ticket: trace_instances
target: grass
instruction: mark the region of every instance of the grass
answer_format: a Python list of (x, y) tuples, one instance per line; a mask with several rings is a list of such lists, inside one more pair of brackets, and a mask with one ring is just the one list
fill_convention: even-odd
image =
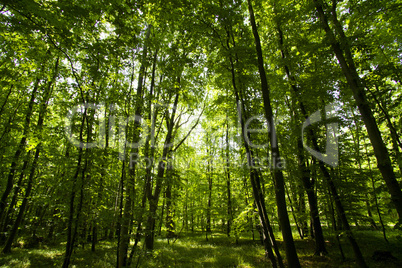
[(193, 235), (178, 239), (175, 243), (171, 242), (168, 244), (166, 239), (159, 239), (152, 257), (140, 259), (140, 263), (141, 267), (265, 267), (269, 266), (269, 261), (264, 258), (264, 251), (262, 246), (256, 241), (241, 239), (237, 245), (233, 239), (228, 239), (225, 234), (215, 234), (207, 242), (204, 236), (198, 235)]
[[(270, 267), (270, 261), (264, 258), (264, 250), (259, 241), (254, 241), (249, 237), (241, 237), (237, 245), (234, 239), (220, 233), (215, 233), (206, 241), (205, 236), (200, 233), (189, 233), (173, 242), (163, 238), (156, 238), (155, 249), (152, 253), (145, 254), (144, 250), (138, 249), (132, 267)], [(0, 253), (0, 268), (13, 267), (19, 268), (34, 267), (61, 267), (63, 260), (65, 243), (60, 242), (54, 245), (42, 245), (35, 249), (14, 248), (11, 254), (5, 255)], [(313, 256), (314, 248), (314, 241), (310, 239), (295, 240), (297, 250), (302, 267), (356, 267), (355, 265), (353, 253), (345, 237), (341, 237), (341, 243), (346, 259), (342, 261), (339, 249), (333, 236), (327, 234), (327, 249), (329, 253), (327, 256)], [(361, 248), (369, 267), (402, 267), (402, 262), (384, 261), (379, 262), (370, 258), (375, 250), (389, 250), (398, 260), (402, 260), (402, 232), (388, 230), (389, 244), (383, 238), (380, 231), (356, 230), (354, 233)], [(75, 249), (70, 267), (95, 267), (104, 268), (115, 267), (116, 257), (116, 241), (102, 241), (98, 244), (96, 252), (91, 252), (89, 245)], [(285, 259), (283, 242), (279, 241), (281, 253)]]

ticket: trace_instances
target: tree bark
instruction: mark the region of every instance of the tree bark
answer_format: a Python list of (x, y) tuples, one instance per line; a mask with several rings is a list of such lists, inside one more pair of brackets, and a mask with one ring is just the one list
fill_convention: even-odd
[[(208, 151), (208, 147), (207, 150), (207, 155), (208, 159), (207, 163), (207, 170), (208, 190), (208, 198), (206, 214), (206, 236), (208, 241), (208, 233), (211, 233), (211, 216), (212, 196), (212, 189), (213, 183), (212, 174), (211, 174), (213, 169), (212, 168), (212, 157)], [(208, 144), (208, 139), (207, 137), (207, 142)], [(209, 145), (207, 144), (207, 148)]]
[(146, 231), (145, 238), (145, 245), (147, 250), (153, 250), (154, 246), (155, 226), (156, 216), (156, 212), (160, 195), (162, 188), (162, 182), (166, 168), (170, 163), (166, 162), (171, 149), (169, 145), (171, 144), (173, 138), (172, 134), (173, 134), (174, 123), (175, 115), (179, 97), (180, 93), (177, 93), (174, 102), (174, 106), (173, 111), (171, 117), (167, 116), (166, 119), (168, 122), (168, 128), (164, 144), (161, 160), (158, 165), (158, 169), (157, 173), (154, 193), (152, 193), (152, 189), (150, 187), (146, 190), (148, 191), (147, 196), (149, 203), (149, 215), (147, 221)]
[(5, 211), (7, 199), (9, 195), (12, 190), (14, 183), (14, 178), (18, 163), (17, 163), (22, 153), (23, 153), (29, 131), (29, 127), (33, 110), (33, 107), (40, 81), (39, 77), (36, 81), (33, 89), (31, 95), (26, 114), (24, 128), (23, 132), (23, 136), (21, 139), (17, 149), (14, 155), (13, 160), (11, 164), (8, 176), (6, 187), (2, 195), (0, 202), (0, 218), (1, 220)]
[(227, 178), (226, 178), (227, 198), (227, 225), (226, 232), (228, 237), (230, 237), (231, 227), (233, 219), (232, 207), (231, 194), (231, 186), (230, 161), (229, 140), (229, 124), (228, 117), (226, 114), (226, 172)]
[[(71, 191), (69, 207), (70, 210), (69, 213), (67, 232), (67, 240), (65, 254), (63, 263), (62, 268), (68, 268), (69, 266), (72, 253), (74, 244), (73, 237), (74, 237), (73, 230), (73, 223), (75, 211), (75, 206), (74, 206), (76, 194), (76, 186), (80, 172), (82, 168), (81, 165), (83, 153), (83, 149), (81, 146), (78, 150), (78, 158), (76, 168), (76, 170), (72, 179), (73, 183)], [(82, 119), (80, 130), (80, 141), (82, 141), (83, 131), (87, 109), (85, 109)]]
[[(24, 198), (21, 205), (15, 222), (5, 245), (3, 249), (3, 253), (10, 253), (12, 244), (16, 236), (19, 227), (26, 209), (28, 200), (30, 196), (31, 191), (40, 153), (42, 145), (41, 141), (37, 146), (33, 162), (31, 166), (30, 173), (28, 180)], [(55, 69), (52, 80), (48, 84), (47, 88), (45, 90), (44, 95), (39, 113), (39, 116), (37, 126), (37, 132), (41, 133), (43, 126), (44, 119), (46, 115), (46, 112), (52, 89), (52, 87), (58, 73), (59, 58), (57, 58), (55, 65)]]
[(288, 264), (291, 267), (300, 267), (300, 263), (297, 254), (293, 238), (289, 219), (287, 209), (285, 195), (284, 180), (282, 171), (279, 168), (275, 167), (276, 163), (281, 162), (280, 153), (275, 132), (275, 128), (273, 120), (273, 114), (270, 99), (270, 91), (265, 71), (260, 39), (255, 20), (251, 0), (248, 0), (248, 6), (250, 17), (250, 21), (254, 37), (258, 61), (258, 65), (261, 82), (261, 87), (262, 91), (265, 115), (271, 132), (269, 136), (272, 162), (274, 166), (273, 172), (275, 184), (275, 193), (278, 212), (278, 216), (285, 245), (285, 250), (287, 258)]
[[(251, 151), (248, 145), (245, 141), (244, 135), (242, 135), (242, 139), (246, 150), (248, 167), (250, 168), (250, 180), (253, 190), (253, 194), (258, 213), (260, 219), (262, 244), (264, 245), (266, 257), (270, 258), (273, 267), (277, 267), (278, 263), (280, 267), (284, 267), (282, 259), (274, 236), (273, 231), (268, 218), (267, 215), (264, 199), (261, 192), (261, 188), (259, 185), (259, 178), (257, 183), (256, 179), (259, 175), (253, 169), (253, 163), (251, 155)], [(230, 67), (232, 82), (233, 87), (236, 99), (238, 111), (238, 117), (241, 125), (242, 133), (244, 133), (245, 129), (244, 125), (243, 112), (242, 102), (239, 96), (239, 91), (237, 87), (236, 74), (233, 59), (231, 55), (229, 55)], [(227, 31), (227, 48), (230, 49), (230, 33), (231, 32)], [(272, 248), (274, 249), (277, 259), (275, 257), (273, 253)], [(233, 47), (237, 46), (236, 45), (233, 39)], [(251, 217), (251, 225), (253, 223), (253, 219)], [(235, 54), (236, 58), (237, 63), (237, 54)], [(247, 196), (246, 198), (246, 204), (247, 202)], [(236, 238), (236, 242), (238, 241)]]
[[(298, 162), (300, 173), (300, 178), (303, 184), (305, 190), (307, 194), (310, 210), (310, 215), (314, 231), (315, 245), (315, 255), (320, 255), (327, 254), (324, 237), (319, 216), (318, 211), (318, 205), (316, 196), (314, 192), (314, 186), (315, 182), (314, 179), (310, 179), (310, 171), (306, 165), (305, 158), (303, 151), (303, 145), (301, 140), (299, 138), (297, 146), (297, 152)], [(279, 44), (281, 51), (281, 56), (284, 61), (284, 66), (285, 72), (289, 81), (293, 92), (296, 97), (298, 95), (299, 89), (296, 84), (295, 78), (291, 74), (289, 66), (285, 63), (288, 56), (285, 46), (284, 47), (283, 34), (280, 26), (277, 22), (277, 29), (279, 37)], [(298, 101), (303, 118), (307, 119), (308, 117), (303, 101), (299, 99)], [(313, 133), (310, 133), (309, 137), (312, 137)]]
[(151, 81), (148, 103), (148, 122), (149, 120), (151, 125), (148, 129), (144, 149), (144, 154), (147, 164), (145, 170), (145, 176), (143, 189), (143, 193), (141, 201), (141, 205), (137, 220), (137, 226), (135, 238), (134, 243), (127, 262), (127, 266), (130, 267), (138, 244), (141, 238), (142, 229), (144, 214), (147, 198), (148, 188), (151, 188), (152, 171), (154, 160), (155, 146), (154, 142), (155, 128), (155, 124), (157, 117), (158, 113), (156, 107), (152, 109), (153, 106), (152, 103), (154, 96), (155, 80), (156, 64), (157, 62), (158, 48), (156, 48), (153, 59)]
[[(118, 247), (118, 260), (117, 267), (119, 268), (127, 266), (128, 255), (128, 251), (130, 240), (129, 234), (133, 218), (132, 209), (133, 204), (134, 200), (135, 188), (136, 162), (130, 162), (130, 168), (127, 183), (126, 185), (127, 189), (127, 193), (124, 205), (124, 209), (122, 217), (119, 246)], [(135, 108), (135, 116), (141, 117), (143, 113), (143, 101), (144, 97), (143, 90), (143, 82), (145, 78), (145, 73), (146, 59), (148, 51), (148, 41), (150, 36), (151, 26), (149, 26), (146, 33), (144, 45), (143, 49), (142, 60), (140, 68), (136, 95)], [(135, 120), (134, 124), (133, 137), (133, 141), (136, 145), (140, 138), (140, 124), (139, 120)], [(139, 150), (138, 146), (134, 146), (131, 151), (133, 155), (138, 155)]]
[[(273, 267), (284, 267), (283, 263), (274, 235), (267, 213), (264, 198), (261, 189), (259, 174), (256, 169), (252, 150), (250, 148), (243, 135), (243, 140), (247, 156), (247, 163), (250, 170), (250, 181), (252, 186), (254, 199), (256, 204), (261, 226), (262, 237), (262, 241), (265, 249), (266, 255), (271, 261)], [(235, 90), (236, 99), (238, 102), (238, 114), (241, 126), (242, 132), (243, 134), (245, 130), (240, 99), (236, 89)], [(272, 248), (275, 250), (275, 256), (273, 253)]]
[(173, 218), (173, 208), (172, 192), (173, 188), (172, 181), (173, 180), (172, 173), (172, 168), (169, 164), (169, 166), (166, 171), (166, 175), (167, 185), (165, 193), (166, 203), (166, 220), (167, 234), (168, 242), (169, 244), (169, 239), (174, 238), (175, 234), (174, 232), (175, 228)]
[(340, 41), (338, 41), (334, 33), (331, 29), (329, 25), (327, 16), (324, 11), (322, 3), (320, 0), (314, 0), (321, 24), (326, 33), (332, 48), (338, 60), (342, 71), (353, 94), (356, 103), (358, 107), (369, 136), (377, 161), (377, 165), (386, 184), (399, 217), (398, 223), (402, 224), (402, 192), (394, 173), (387, 148), (382, 138), (382, 136), (367, 99), (363, 83), (359, 76), (352, 56), (347, 38), (336, 16), (336, 9), (335, 0), (333, 3), (333, 7), (332, 16), (336, 30), (338, 33)]

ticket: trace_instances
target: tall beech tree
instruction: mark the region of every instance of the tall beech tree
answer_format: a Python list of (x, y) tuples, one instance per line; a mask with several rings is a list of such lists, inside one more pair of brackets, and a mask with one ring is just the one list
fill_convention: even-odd
[[(352, 92), (360, 113), (364, 122), (370, 139), (372, 144), (377, 161), (377, 165), (385, 181), (395, 207), (399, 216), (397, 227), (402, 224), (402, 192), (395, 175), (390, 158), (388, 150), (384, 142), (376, 121), (367, 99), (365, 87), (359, 75), (354, 61), (349, 42), (341, 24), (337, 17), (337, 1), (333, 1), (329, 16), (325, 11), (321, 0), (315, 0), (316, 9), (322, 25), (332, 48), (338, 60), (343, 73)], [(329, 20), (332, 20), (335, 31), (330, 28)]]
[[(272, 163), (279, 163), (281, 160), (280, 152), (278, 146), (278, 141), (275, 132), (274, 119), (273, 121), (274, 116), (272, 110), (270, 95), (270, 91), (266, 74), (259, 35), (255, 19), (251, 0), (248, 0), (248, 7), (250, 16), (250, 20), (253, 32), (258, 62), (258, 66), (261, 82), (261, 88), (263, 96), (264, 108), (265, 115), (268, 125), (270, 128), (270, 146)], [(273, 172), (275, 183), (275, 193), (278, 210), (278, 217), (280, 222), (283, 238), (285, 242), (286, 256), (287, 256), (288, 264), (293, 267), (300, 267), (300, 265), (294, 243), (286, 205), (284, 181), (283, 173), (280, 169), (274, 166)]]

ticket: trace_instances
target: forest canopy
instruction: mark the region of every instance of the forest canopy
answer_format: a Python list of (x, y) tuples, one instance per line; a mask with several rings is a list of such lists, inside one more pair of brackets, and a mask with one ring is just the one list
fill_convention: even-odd
[[(217, 246), (222, 238), (222, 259), (207, 260), (200, 253), (189, 267), (280, 267), (323, 266), (336, 259), (334, 267), (353, 265), (360, 267), (399, 264), (397, 258), (401, 258), (402, 200), (401, 182), (402, 160), (402, 89), (401, 85), (402, 55), (402, 2), (398, 0), (266, 0), (80, 1), (19, 0), (0, 2), (0, 265), (13, 268), (20, 255), (35, 249), (56, 250), (51, 258), (19, 267), (84, 267), (79, 260), (88, 252), (94, 253), (88, 267), (186, 267), (188, 260), (169, 262), (168, 254), (188, 255), (193, 244)], [(252, 264), (231, 254), (242, 242), (253, 240), (258, 250), (243, 248), (256, 256)], [(366, 248), (369, 243), (380, 243), (378, 248)]]

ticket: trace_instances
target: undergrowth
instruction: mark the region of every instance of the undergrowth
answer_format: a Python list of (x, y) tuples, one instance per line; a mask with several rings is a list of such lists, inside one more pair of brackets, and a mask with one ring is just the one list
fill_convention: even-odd
[[(221, 233), (213, 233), (206, 241), (205, 234), (199, 233), (189, 233), (171, 241), (165, 238), (157, 237), (155, 243), (155, 248), (153, 252), (146, 252), (141, 243), (136, 249), (131, 267), (266, 267), (270, 267), (270, 261), (264, 258), (264, 249), (260, 242), (249, 237), (241, 237), (238, 241)], [(402, 232), (394, 230), (387, 230), (389, 244), (383, 238), (381, 232), (367, 230), (354, 232), (369, 267), (402, 267)], [(61, 267), (63, 260), (65, 243), (61, 242), (50, 245), (42, 244), (35, 248), (14, 247), (11, 254), (0, 254), (0, 268), (55, 267)], [(339, 247), (333, 235), (326, 234), (328, 255), (324, 256), (314, 256), (314, 241), (310, 239), (295, 239), (296, 247), (302, 267), (355, 267), (353, 253), (345, 237), (340, 237), (341, 246), (346, 258), (342, 260)], [(96, 251), (92, 252), (89, 244), (75, 248), (70, 267), (85, 267), (114, 268), (116, 264), (116, 241), (100, 241), (97, 245)], [(399, 261), (388, 260), (376, 261), (371, 257), (376, 250), (390, 251)], [(286, 259), (282, 240), (278, 241), (282, 257)], [(18, 242), (23, 246), (23, 239)]]

